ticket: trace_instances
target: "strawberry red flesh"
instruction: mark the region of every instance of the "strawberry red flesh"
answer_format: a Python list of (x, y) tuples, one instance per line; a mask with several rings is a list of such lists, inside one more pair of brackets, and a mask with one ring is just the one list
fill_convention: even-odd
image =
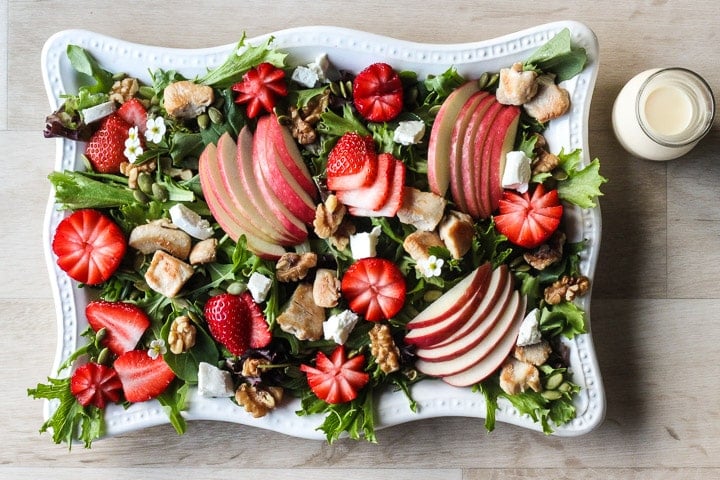
[(148, 355), (147, 350), (131, 350), (118, 357), (113, 364), (121, 381), (125, 398), (128, 402), (143, 402), (155, 398), (166, 390), (176, 376), (164, 360), (162, 356), (158, 356), (154, 359)]
[(308, 384), (317, 397), (331, 404), (345, 403), (356, 399), (359, 392), (369, 381), (369, 374), (363, 371), (365, 360), (364, 355), (358, 355), (348, 360), (344, 346), (340, 345), (334, 349), (329, 359), (321, 350), (316, 354), (315, 367), (303, 363), (299, 368), (306, 373)]
[(355, 132), (348, 132), (341, 137), (329, 153), (326, 169), (327, 185), (330, 190), (349, 190), (369, 186), (376, 178), (378, 161), (374, 143), (371, 136), (362, 136)]
[(348, 211), (352, 216), (371, 217), (391, 217), (395, 216), (402, 205), (402, 201), (405, 181), (405, 165), (399, 160), (395, 159), (395, 164), (392, 177), (390, 180), (389, 189), (387, 193), (387, 197), (383, 204), (378, 209), (370, 209), (354, 206), (348, 206)]
[(359, 259), (349, 267), (343, 276), (341, 282), (341, 290), (343, 295), (347, 300), (352, 311), (362, 315), (369, 321), (378, 321), (391, 318), (401, 310), (404, 304), (406, 292), (406, 284), (402, 273), (393, 261), (377, 257)]
[(56, 230), (52, 243), (52, 249), (56, 256), (58, 266), (76, 281), (90, 285), (100, 284), (108, 279), (118, 268), (126, 251), (127, 243), (122, 230), (108, 217), (96, 210), (90, 209), (76, 211), (61, 221)]
[(246, 110), (248, 118), (254, 118), (265, 112), (272, 112), (276, 104), (278, 97), (282, 97), (287, 96), (288, 92), (284, 71), (267, 62), (264, 62), (246, 72), (241, 81), (236, 83), (232, 86), (232, 90), (238, 93), (235, 102), (239, 104), (246, 104)]
[(211, 335), (234, 355), (241, 356), (250, 348), (252, 319), (251, 312), (245, 300), (241, 296), (224, 293), (210, 298), (205, 304), (204, 313)]
[(505, 190), (499, 205), (499, 212), (494, 218), (495, 224), (498, 231), (507, 237), (510, 242), (525, 248), (535, 248), (546, 242), (559, 226), (564, 211), (556, 189), (546, 191), (542, 184), (538, 184), (532, 193), (528, 192), (521, 194), (509, 190)]
[(343, 205), (362, 208), (370, 210), (376, 210), (382, 208), (388, 200), (392, 187), (392, 181), (396, 164), (396, 159), (389, 153), (378, 154), (377, 171), (375, 181), (367, 186), (349, 190), (341, 190), (337, 192), (337, 197)]
[(100, 409), (104, 409), (107, 403), (113, 403), (119, 401), (122, 390), (122, 384), (119, 377), (114, 369), (104, 365), (91, 362), (81, 365), (74, 371), (70, 380), (70, 390), (77, 400), (82, 406), (92, 405)]
[(353, 83), (353, 102), (360, 115), (367, 120), (374, 122), (383, 122), (392, 120), (399, 115), (403, 107), (403, 86), (399, 76), (390, 65), (383, 63), (376, 63), (367, 67), (356, 76)]
[(131, 126), (137, 127), (140, 133), (145, 133), (147, 126), (147, 110), (141, 101), (136, 98), (131, 98), (121, 105), (117, 112), (117, 113), (125, 122)]
[(146, 330), (150, 327), (150, 319), (142, 309), (136, 305), (123, 302), (111, 302), (99, 300), (88, 303), (85, 310), (88, 323), (96, 332), (103, 328), (107, 329), (102, 343), (114, 353), (120, 355), (135, 348)]
[(125, 143), (128, 137), (128, 130), (132, 127), (116, 112), (103, 119), (99, 128), (91, 137), (86, 146), (85, 155), (95, 171), (99, 173), (120, 173), (120, 164), (127, 161), (124, 155)]
[(272, 339), (272, 334), (269, 328), (265, 315), (259, 305), (255, 302), (250, 293), (246, 291), (241, 294), (240, 296), (248, 308), (251, 319), (249, 341), (250, 348), (255, 349), (266, 348)]

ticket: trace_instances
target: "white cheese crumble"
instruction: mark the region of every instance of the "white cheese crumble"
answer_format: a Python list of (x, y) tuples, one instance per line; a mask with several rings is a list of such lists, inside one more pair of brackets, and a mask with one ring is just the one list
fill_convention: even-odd
[(350, 235), (350, 246), (353, 258), (357, 260), (363, 258), (373, 257), (376, 256), (376, 246), (382, 229), (378, 226), (369, 232), (362, 232)]
[(526, 156), (523, 151), (511, 151), (506, 154), (506, 159), (502, 179), (502, 187), (516, 190), (520, 193), (525, 193), (528, 189), (528, 185), (531, 178), (531, 159)]
[(209, 222), (201, 217), (201, 216), (183, 204), (179, 203), (169, 209), (170, 216), (173, 224), (191, 236), (198, 239), (203, 240), (210, 238), (213, 234), (213, 230)]
[(234, 395), (233, 382), (230, 372), (218, 368), (206, 362), (200, 362), (198, 370), (198, 393), (204, 397), (229, 397)]
[(272, 285), (272, 279), (269, 278), (257, 272), (253, 272), (250, 277), (247, 283), (247, 287), (256, 303), (262, 303), (266, 298)]
[(85, 123), (88, 124), (92, 123), (108, 116), (113, 113), (116, 109), (115, 101), (109, 101), (90, 107), (86, 108), (81, 111), (81, 114)]
[(330, 316), (323, 324), (324, 339), (328, 340), (332, 340), (336, 343), (341, 345), (345, 343), (350, 333), (353, 329), (359, 319), (359, 316), (350, 310), (345, 310), (338, 314)]
[(291, 79), (300, 85), (307, 88), (313, 88), (319, 81), (319, 76), (317, 71), (305, 66), (299, 66), (294, 69), (292, 74)]
[(400, 121), (394, 132), (393, 141), (402, 145), (410, 145), (419, 143), (422, 139), (425, 133), (425, 123), (422, 121), (416, 121)]
[(308, 68), (317, 74), (319, 82), (328, 83), (340, 79), (340, 74), (332, 65), (329, 60), (327, 53), (322, 53), (316, 57), (315, 61), (307, 65)]
[(523, 320), (520, 327), (518, 337), (516, 342), (517, 346), (526, 346), (535, 344), (541, 341), (541, 333), (539, 329), (538, 317), (539, 315), (539, 310), (535, 308), (527, 314), (527, 315)]

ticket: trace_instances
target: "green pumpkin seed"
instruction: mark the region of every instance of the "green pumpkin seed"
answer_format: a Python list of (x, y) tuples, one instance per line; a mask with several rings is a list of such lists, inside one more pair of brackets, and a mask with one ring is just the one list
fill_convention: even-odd
[(100, 352), (97, 358), (97, 363), (100, 364), (106, 364), (110, 359), (110, 350), (106, 347), (100, 351)]
[(203, 113), (197, 117), (197, 121), (198, 125), (201, 130), (206, 130), (210, 125), (210, 118), (208, 114), (207, 113)]
[(221, 124), (224, 120), (224, 116), (220, 110), (214, 107), (210, 107), (207, 112), (210, 120), (213, 124)]
[(541, 396), (547, 400), (551, 401), (560, 399), (563, 395), (562, 393), (556, 390), (546, 390), (542, 392), (541, 391)]
[(138, 186), (141, 191), (146, 194), (152, 194), (152, 188), (154, 181), (152, 177), (149, 173), (145, 172), (141, 172), (138, 176), (137, 181)]
[(140, 203), (145, 204), (149, 202), (150, 198), (145, 193), (138, 189), (134, 190), (133, 191), (133, 195), (135, 200)]
[(229, 293), (233, 295), (239, 295), (247, 290), (247, 285), (241, 282), (232, 282), (227, 288), (227, 293)]
[(152, 183), (152, 197), (161, 202), (164, 202), (168, 200), (168, 192), (166, 188), (161, 185), (157, 183)]
[(564, 379), (562, 372), (556, 372), (548, 377), (545, 384), (545, 388), (548, 390), (556, 390), (560, 386)]
[(138, 92), (141, 97), (147, 99), (151, 99), (155, 97), (155, 92), (153, 88), (149, 86), (145, 85), (140, 87), (139, 88)]

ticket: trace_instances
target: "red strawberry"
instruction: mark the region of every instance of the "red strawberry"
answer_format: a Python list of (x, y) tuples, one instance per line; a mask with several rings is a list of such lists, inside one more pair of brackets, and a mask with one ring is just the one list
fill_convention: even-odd
[(374, 143), (371, 136), (364, 137), (355, 132), (348, 132), (343, 135), (329, 153), (326, 169), (327, 185), (330, 190), (349, 190), (368, 186), (375, 180), (378, 161)]
[(77, 400), (80, 405), (85, 406), (92, 405), (103, 410), (108, 402), (116, 402), (120, 399), (120, 395), (122, 391), (122, 384), (116, 372), (113, 368), (104, 365), (91, 362), (81, 365), (74, 371), (70, 380), (70, 390)]
[(89, 325), (97, 332), (102, 328), (106, 328), (106, 334), (102, 343), (114, 353), (120, 355), (135, 348), (146, 330), (150, 325), (150, 319), (142, 309), (136, 305), (123, 302), (110, 302), (99, 300), (88, 303), (85, 310)]
[(85, 155), (88, 159), (94, 170), (100, 173), (120, 173), (120, 163), (127, 161), (124, 155), (125, 143), (128, 137), (128, 131), (131, 126), (116, 112), (103, 119), (98, 130), (94, 132), (86, 146)]
[(374, 182), (367, 186), (349, 190), (343, 190), (337, 191), (337, 197), (343, 205), (362, 208), (370, 210), (374, 210), (382, 208), (389, 198), (392, 187), (392, 181), (396, 164), (396, 160), (390, 153), (383, 153), (378, 156), (378, 164), (376, 177)]
[(403, 109), (403, 86), (399, 76), (390, 65), (383, 63), (374, 63), (359, 73), (355, 78), (353, 84), (353, 98), (354, 104), (360, 115), (367, 120), (374, 122), (383, 122), (393, 120)]
[(370, 209), (354, 206), (348, 206), (348, 211), (352, 216), (375, 217), (394, 217), (402, 204), (405, 179), (405, 165), (400, 160), (394, 159), (395, 164), (392, 178), (390, 179), (389, 190), (383, 205), (376, 209)]
[(250, 347), (251, 335), (252, 315), (247, 303), (242, 296), (225, 293), (210, 298), (205, 304), (204, 313), (211, 334), (216, 340), (227, 348), (233, 355), (240, 356)]
[(235, 101), (237, 104), (247, 104), (247, 116), (252, 119), (263, 112), (272, 112), (275, 106), (278, 97), (282, 97), (287, 96), (288, 92), (284, 71), (267, 62), (264, 62), (246, 72), (243, 77), (242, 81), (236, 83), (232, 86), (232, 90), (239, 93)]
[(268, 327), (267, 321), (264, 314), (259, 305), (255, 302), (250, 293), (246, 291), (240, 295), (242, 299), (246, 304), (251, 317), (250, 334), (250, 348), (257, 349), (266, 347), (272, 339), (272, 334)]
[(133, 403), (146, 401), (154, 398), (163, 393), (176, 376), (161, 356), (152, 359), (146, 350), (131, 350), (118, 357), (113, 364), (121, 382), (126, 400)]
[(499, 206), (499, 212), (494, 218), (495, 224), (498, 231), (507, 237), (510, 242), (525, 248), (534, 248), (544, 243), (559, 226), (563, 212), (563, 208), (560, 202), (556, 188), (547, 192), (542, 184), (538, 184), (530, 197), (530, 192), (521, 194), (508, 190), (504, 191)]
[(52, 243), (52, 250), (58, 258), (57, 265), (76, 281), (90, 285), (95, 285), (104, 282), (117, 270), (124, 256), (127, 246), (125, 237), (121, 229), (108, 217), (96, 210), (86, 209), (76, 211), (61, 221), (56, 230)]
[(303, 364), (299, 368), (306, 374), (308, 383), (315, 396), (328, 403), (335, 404), (349, 402), (356, 398), (359, 392), (369, 381), (369, 374), (363, 371), (365, 359), (363, 355), (358, 355), (348, 360), (346, 354), (344, 346), (340, 345), (333, 352), (329, 359), (321, 350), (316, 354), (315, 367)]
[(341, 282), (341, 290), (344, 297), (348, 300), (351, 310), (362, 315), (369, 321), (378, 321), (391, 318), (403, 308), (406, 292), (406, 285), (405, 280), (397, 265), (389, 260), (377, 257), (359, 259), (349, 267), (343, 276)]
[(126, 122), (131, 126), (138, 127), (138, 130), (141, 134), (144, 133), (147, 127), (147, 110), (141, 101), (136, 98), (131, 98), (122, 104), (116, 113)]

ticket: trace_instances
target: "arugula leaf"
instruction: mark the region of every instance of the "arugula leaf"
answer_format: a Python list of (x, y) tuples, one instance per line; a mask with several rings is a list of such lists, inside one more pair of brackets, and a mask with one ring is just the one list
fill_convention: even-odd
[(354, 131), (361, 135), (365, 136), (370, 134), (363, 121), (359, 117), (354, 114), (352, 108), (348, 103), (343, 106), (343, 115), (341, 116), (330, 110), (324, 112), (321, 116), (321, 121), (316, 128), (320, 132), (327, 135), (335, 137), (339, 137), (348, 132)]
[(223, 64), (216, 68), (208, 71), (205, 75), (197, 79), (198, 83), (215, 87), (220, 89), (229, 87), (241, 80), (243, 75), (251, 68), (261, 63), (265, 62), (270, 63), (279, 68), (284, 68), (287, 54), (279, 52), (270, 48), (270, 45), (274, 39), (271, 35), (263, 44), (256, 46), (248, 45), (245, 41), (246, 36), (244, 33), (241, 39)]
[(135, 202), (133, 192), (123, 184), (93, 179), (92, 175), (76, 171), (52, 172), (48, 177), (55, 189), (55, 195), (57, 203), (61, 204), (63, 209), (100, 208), (118, 207)]
[(580, 73), (584, 68), (587, 62), (587, 54), (583, 47), (572, 46), (570, 30), (566, 28), (559, 32), (551, 39), (528, 57), (524, 63), (524, 69), (529, 70), (538, 70), (555, 74), (558, 82), (569, 79)]
[(90, 93), (106, 93), (111, 89), (113, 82), (112, 74), (101, 68), (97, 62), (86, 50), (79, 46), (71, 44), (67, 46), (66, 53), (69, 60), (74, 69), (80, 73), (92, 78), (97, 82), (93, 85), (87, 85), (80, 88), (81, 93), (84, 90)]
[(177, 388), (171, 387), (167, 389), (156, 398), (162, 406), (171, 424), (175, 429), (177, 433), (181, 435), (185, 433), (187, 426), (186, 419), (180, 414), (185, 407), (187, 396), (189, 392), (189, 385), (186, 383)]
[[(180, 354), (175, 354), (169, 350), (163, 357), (167, 364), (180, 379), (191, 384), (196, 384), (198, 381), (197, 373), (201, 362), (215, 364), (219, 357), (219, 352), (215, 343), (210, 335), (201, 326), (196, 324), (196, 335), (195, 344), (192, 349)], [(171, 325), (174, 319), (173, 318), (166, 321), (161, 331), (161, 337), (167, 341)]]
[(441, 74), (436, 76), (430, 75), (423, 83), (430, 94), (425, 98), (425, 104), (434, 104), (439, 103), (450, 95), (451, 92), (466, 82), (465, 78), (459, 74), (455, 67), (451, 67)]

